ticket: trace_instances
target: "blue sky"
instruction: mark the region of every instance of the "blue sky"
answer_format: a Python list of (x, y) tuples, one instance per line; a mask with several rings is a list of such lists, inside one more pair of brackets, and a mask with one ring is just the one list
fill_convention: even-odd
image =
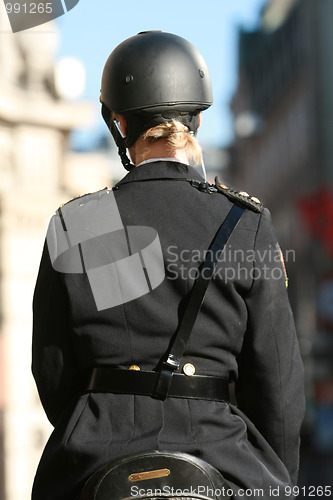
[[(211, 75), (214, 98), (214, 105), (204, 113), (204, 119), (198, 137), (202, 145), (215, 146), (226, 146), (232, 138), (232, 126), (229, 108), (229, 102), (237, 82), (237, 34), (239, 25), (251, 29), (256, 26), (261, 8), (267, 2), (263, 0), (194, 0), (190, 2), (185, 0), (170, 0), (163, 2), (156, 0), (81, 0), (76, 7), (57, 21), (60, 30), (61, 42), (56, 58), (70, 56), (79, 58), (86, 66), (86, 89), (83, 97), (98, 103), (101, 76), (104, 64), (110, 52), (123, 40), (141, 31), (157, 29), (183, 36), (196, 46), (205, 58)], [(81, 138), (88, 137), (92, 138), (104, 131), (102, 120), (97, 119), (97, 125), (92, 130), (80, 135)]]

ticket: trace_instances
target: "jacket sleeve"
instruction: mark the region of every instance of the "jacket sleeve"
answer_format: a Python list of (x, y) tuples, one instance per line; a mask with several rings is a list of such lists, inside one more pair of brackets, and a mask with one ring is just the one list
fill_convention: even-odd
[(285, 465), (290, 474), (293, 484), (297, 481), (299, 458), (299, 443), (300, 429), (304, 413), (304, 393), (303, 370), (293, 318), (288, 298), (284, 265), (280, 255), (280, 251), (271, 221), (269, 211), (265, 208), (261, 216), (255, 242), (253, 269), (253, 284), (245, 299), (248, 312), (248, 324), (239, 360), (239, 375), (235, 389), (238, 408), (248, 416)]
[(32, 353), (32, 370), (42, 404), (50, 422), (55, 426), (64, 408), (75, 394), (75, 387), (77, 387), (78, 372), (71, 344), (71, 327), (69, 305), (65, 287), (62, 278), (62, 274), (54, 270), (51, 262), (47, 244), (45, 243), (35, 289), (33, 303), (33, 330)]

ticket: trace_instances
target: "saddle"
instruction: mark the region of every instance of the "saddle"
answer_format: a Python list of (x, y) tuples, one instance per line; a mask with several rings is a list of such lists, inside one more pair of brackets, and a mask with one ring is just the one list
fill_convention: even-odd
[(97, 471), (90, 477), (83, 489), (79, 500), (144, 500), (148, 499), (153, 500), (161, 499), (176, 500), (192, 500), (196, 499), (207, 500), (227, 500), (232, 498), (232, 491), (219, 471), (203, 460), (185, 453), (156, 451), (148, 452), (129, 455), (108, 464)]

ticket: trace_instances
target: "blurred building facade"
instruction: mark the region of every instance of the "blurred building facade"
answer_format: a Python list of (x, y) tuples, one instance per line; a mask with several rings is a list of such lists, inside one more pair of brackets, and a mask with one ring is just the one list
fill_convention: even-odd
[(301, 482), (332, 485), (333, 455), (333, 231), (333, 67), (332, 63), (333, 41), (333, 0), (268, 0), (262, 12), (261, 23), (257, 30), (250, 32), (239, 30), (239, 73), (238, 86), (230, 105), (234, 116), (235, 140), (231, 147), (232, 163), (229, 176), (232, 184), (260, 198), (271, 211), (280, 242), (285, 254), (290, 286), (289, 292), (306, 369), (306, 384), (308, 400), (308, 411), (305, 426), (303, 463), (306, 477), (301, 476)]
[(105, 153), (100, 151), (93, 154), (77, 154), (68, 152), (68, 141), (71, 130), (89, 122), (93, 117), (93, 107), (82, 102), (67, 102), (58, 94), (54, 79), (55, 70), (54, 55), (58, 36), (55, 25), (49, 23), (35, 30), (12, 34), (3, 2), (0, 6), (0, 500), (29, 500), (31, 493), (32, 480), (42, 451), (51, 429), (42, 410), (30, 371), (31, 355), (31, 311), (32, 297), (48, 221), (58, 206), (74, 196), (110, 185), (110, 162)]

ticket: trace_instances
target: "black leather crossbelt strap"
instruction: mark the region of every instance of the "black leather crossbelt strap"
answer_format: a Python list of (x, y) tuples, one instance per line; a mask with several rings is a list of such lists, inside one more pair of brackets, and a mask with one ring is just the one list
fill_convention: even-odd
[(174, 372), (178, 369), (193, 327), (203, 302), (208, 286), (221, 255), (232, 233), (239, 221), (245, 210), (243, 207), (234, 204), (219, 229), (209, 248), (206, 259), (201, 266), (199, 275), (192, 288), (186, 308), (177, 330), (174, 336), (173, 342), (165, 361), (162, 365), (154, 392), (154, 397), (162, 400), (167, 397)]
[[(137, 371), (122, 369), (116, 369), (109, 367), (95, 367), (92, 372), (89, 384), (87, 385), (86, 390), (93, 392), (106, 392), (120, 394), (132, 394), (149, 396), (153, 396), (159, 372), (145, 371), (141, 370)], [(206, 376), (194, 375), (196, 376), (188, 376), (177, 373), (173, 375), (168, 394), (169, 397), (210, 400), (219, 401), (229, 401), (229, 396), (228, 381), (220, 377)]]

